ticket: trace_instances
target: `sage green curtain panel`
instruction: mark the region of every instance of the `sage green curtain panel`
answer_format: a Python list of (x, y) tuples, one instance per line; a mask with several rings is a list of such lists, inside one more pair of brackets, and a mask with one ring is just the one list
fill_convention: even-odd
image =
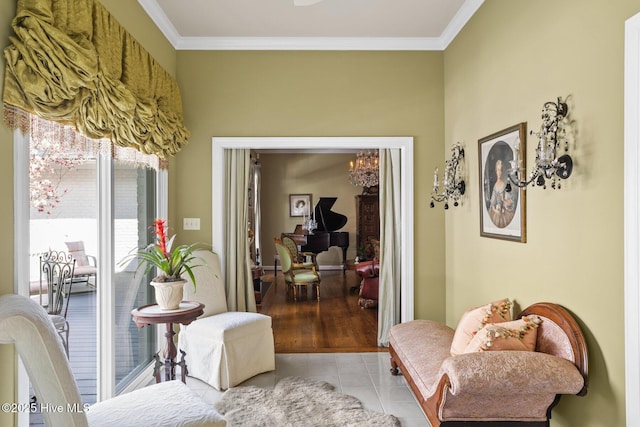
[(4, 52), (6, 62), (3, 100), (5, 121), (13, 128), (27, 132), (28, 114), (74, 127), (79, 132), (92, 139), (109, 139), (117, 146), (134, 148), (145, 154), (154, 154), (163, 159), (176, 154), (187, 141), (189, 134), (183, 123), (182, 103), (177, 83), (108, 12), (97, 0), (18, 0), (16, 16), (12, 22), (14, 34)]
[(389, 347), (389, 331), (393, 325), (400, 323), (400, 292), (402, 279), (401, 274), (400, 228), (401, 212), (400, 204), (402, 195), (393, 188), (400, 188), (400, 149), (381, 149), (379, 155), (379, 190), (381, 238), (379, 290), (378, 323), (378, 346)]

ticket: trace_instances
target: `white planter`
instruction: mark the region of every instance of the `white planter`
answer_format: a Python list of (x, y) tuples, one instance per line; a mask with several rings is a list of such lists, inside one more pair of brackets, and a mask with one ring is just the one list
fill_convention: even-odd
[(157, 305), (163, 310), (173, 310), (178, 309), (183, 297), (183, 287), (187, 280), (178, 280), (180, 281), (162, 282), (157, 282), (151, 281), (150, 284), (155, 288), (155, 297)]

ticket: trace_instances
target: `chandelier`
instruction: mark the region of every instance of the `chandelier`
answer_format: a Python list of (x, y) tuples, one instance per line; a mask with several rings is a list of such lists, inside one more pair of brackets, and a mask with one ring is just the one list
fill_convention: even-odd
[(518, 145), (515, 151), (515, 159), (510, 162), (511, 166), (507, 173), (510, 181), (505, 188), (507, 192), (511, 191), (511, 183), (521, 188), (525, 187), (535, 181), (536, 185), (547, 188), (546, 181), (551, 179), (551, 187), (556, 190), (561, 188), (561, 179), (566, 179), (571, 175), (573, 167), (573, 160), (568, 154), (558, 155), (558, 151), (562, 149), (566, 154), (568, 150), (568, 129), (569, 125), (567, 104), (558, 96), (557, 102), (549, 101), (544, 104), (542, 112), (542, 124), (539, 132), (530, 132), (538, 137), (538, 146), (536, 150), (535, 166), (528, 179), (523, 178), (526, 174)]
[(354, 185), (363, 187), (366, 189), (377, 186), (379, 183), (379, 161), (378, 150), (368, 150), (366, 153), (362, 151), (358, 153), (355, 162), (351, 161), (350, 164), (349, 174), (350, 182)]
[(438, 174), (438, 168), (435, 169), (434, 174), (433, 191), (431, 197), (430, 207), (433, 208), (436, 202), (445, 202), (444, 209), (449, 209), (449, 199), (452, 198), (454, 206), (458, 206), (460, 198), (465, 192), (465, 182), (462, 178), (462, 167), (461, 162), (464, 157), (464, 150), (459, 142), (451, 147), (451, 159), (445, 161), (445, 167), (442, 184), (442, 193), (439, 193), (440, 189)]

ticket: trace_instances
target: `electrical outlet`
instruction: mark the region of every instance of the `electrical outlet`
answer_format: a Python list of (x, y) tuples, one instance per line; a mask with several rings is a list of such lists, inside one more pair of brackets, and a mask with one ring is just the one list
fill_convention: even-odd
[(200, 230), (200, 218), (183, 218), (183, 230)]

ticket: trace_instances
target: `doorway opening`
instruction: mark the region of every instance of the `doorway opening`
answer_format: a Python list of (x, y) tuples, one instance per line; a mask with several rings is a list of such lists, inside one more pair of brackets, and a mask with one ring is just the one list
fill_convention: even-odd
[(624, 227), (625, 231), (624, 254), (624, 265), (625, 337), (626, 407), (626, 424), (631, 425), (640, 418), (640, 407), (636, 404), (640, 398), (640, 294), (639, 290), (640, 278), (640, 265), (637, 260), (640, 255), (640, 175), (638, 171), (640, 164), (640, 124), (637, 118), (640, 113), (640, 13), (625, 21), (625, 88), (624, 171)]
[(225, 232), (224, 203), (224, 193), (226, 173), (224, 158), (225, 150), (296, 150), (314, 152), (330, 152), (334, 150), (391, 149), (398, 150), (399, 178), (394, 184), (399, 195), (398, 239), (400, 248), (399, 271), (402, 278), (398, 294), (399, 304), (399, 318), (401, 322), (412, 320), (414, 315), (413, 256), (413, 137), (407, 137), (218, 137), (213, 137), (212, 142), (212, 231), (213, 250), (217, 252), (224, 261), (225, 254), (223, 253)]

